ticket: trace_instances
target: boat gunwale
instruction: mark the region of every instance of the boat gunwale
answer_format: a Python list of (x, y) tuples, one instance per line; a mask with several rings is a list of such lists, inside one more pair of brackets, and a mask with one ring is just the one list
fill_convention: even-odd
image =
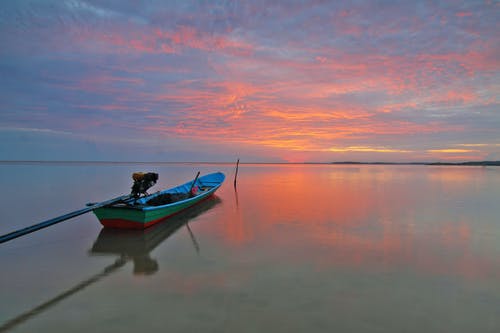
[[(181, 191), (179, 190), (189, 186), (189, 188), (194, 181), (190, 181), (172, 188), (163, 190), (144, 197), (140, 198), (141, 204), (137, 205), (131, 204), (135, 199), (130, 199), (125, 202), (126, 206), (118, 206), (114, 205), (100, 208), (101, 209), (120, 209), (141, 211), (146, 212), (153, 211), (165, 208), (169, 208), (186, 203), (200, 200), (214, 193), (223, 183), (225, 179), (225, 175), (220, 172), (213, 173), (202, 176), (196, 181), (202, 186), (211, 186), (207, 184), (217, 184), (212, 186), (207, 190), (192, 197), (170, 203), (163, 205), (154, 206), (152, 205), (147, 205), (146, 202), (160, 195), (168, 193), (186, 193), (189, 191)], [(215, 176), (219, 176), (221, 180), (215, 181), (210, 181), (209, 179)], [(202, 178), (206, 178), (205, 182)]]

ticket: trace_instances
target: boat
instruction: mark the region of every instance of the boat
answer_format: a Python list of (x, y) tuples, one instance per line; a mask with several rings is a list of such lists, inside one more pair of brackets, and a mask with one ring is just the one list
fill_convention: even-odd
[(134, 268), (133, 270), (134, 274), (147, 275), (155, 273), (158, 269), (158, 264), (155, 259), (151, 258), (152, 253), (155, 248), (181, 229), (186, 227), (195, 249), (199, 254), (200, 248), (194, 234), (189, 225), (190, 222), (194, 222), (196, 218), (221, 203), (221, 199), (214, 195), (210, 197), (191, 208), (183, 211), (168, 219), (168, 223), (159, 223), (149, 228), (143, 230), (139, 230), (108, 228), (103, 227), (89, 252), (90, 256), (116, 256), (116, 260), (132, 261)]
[(138, 229), (144, 229), (163, 221), (170, 217), (183, 211), (211, 197), (222, 184), (225, 178), (224, 174), (220, 172), (216, 172), (202, 176), (178, 186), (138, 198), (130, 196), (129, 198), (115, 204), (98, 208), (92, 211), (104, 227), (113, 228)]

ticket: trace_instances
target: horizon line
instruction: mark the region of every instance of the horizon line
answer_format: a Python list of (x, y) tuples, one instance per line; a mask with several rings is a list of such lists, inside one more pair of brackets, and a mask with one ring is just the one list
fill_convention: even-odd
[[(452, 162), (444, 161), (428, 161), (398, 162), (376, 161), (352, 161), (310, 162), (245, 162), (240, 160), (239, 164), (275, 164), (298, 165), (308, 164), (329, 165), (460, 165), (487, 165), (500, 166), (500, 160), (480, 160)], [(20, 164), (24, 163), (41, 164), (75, 164), (79, 163), (98, 164), (234, 164), (237, 162), (221, 161), (113, 161), (91, 160), (0, 160), (0, 164)]]

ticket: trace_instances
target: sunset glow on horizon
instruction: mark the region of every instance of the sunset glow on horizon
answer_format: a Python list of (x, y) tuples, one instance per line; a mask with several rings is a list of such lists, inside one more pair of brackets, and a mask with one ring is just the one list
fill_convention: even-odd
[(0, 127), (2, 160), (234, 161), (237, 157), (249, 162), (414, 161), (445, 161), (500, 160), (500, 110), (499, 106), (500, 40), (499, 34), (500, 3), (493, 1), (468, 1), (461, 4), (451, 1), (411, 1), (394, 3), (337, 1), (235, 1), (181, 2), (159, 1), (29, 1), (4, 2), (0, 7)]

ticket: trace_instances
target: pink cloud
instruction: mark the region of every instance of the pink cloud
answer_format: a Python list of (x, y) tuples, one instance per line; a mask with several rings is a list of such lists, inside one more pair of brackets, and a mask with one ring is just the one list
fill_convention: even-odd
[[(495, 103), (495, 84), (479, 86), (471, 81), (485, 78), (492, 82), (499, 67), (496, 39), (477, 40), (473, 38), (459, 47), (441, 48), (430, 43), (427, 50), (417, 47), (397, 48), (408, 34), (423, 34), (428, 27), (418, 16), (406, 17), (393, 8), (387, 9), (394, 20), (383, 22), (366, 20), (366, 8), (355, 6), (326, 15), (325, 29), (306, 39), (266, 30), (264, 36), (233, 27), (217, 32), (200, 28), (203, 24), (184, 24), (171, 27), (140, 25), (109, 25), (107, 30), (89, 27), (72, 26), (68, 33), (76, 45), (93, 56), (112, 55), (116, 58), (104, 73), (89, 73), (68, 83), (53, 83), (74, 93), (80, 90), (97, 96), (95, 103), (72, 101), (71, 106), (81, 110), (100, 110), (104, 117), (119, 114), (129, 121), (136, 110), (145, 113), (139, 119), (137, 128), (156, 135), (207, 140), (296, 152), (305, 151), (327, 153), (336, 152), (415, 152), (412, 148), (399, 147), (397, 141), (392, 148), (384, 142), (372, 142), (384, 137), (399, 138), (444, 132), (465, 132), (465, 126), (431, 117), (434, 112), (457, 106), (464, 108)], [(472, 17), (472, 11), (453, 12), (445, 16), (438, 12), (430, 20), (435, 24), (442, 16), (452, 24), (460, 20), (455, 17)], [(301, 15), (306, 5), (297, 5), (292, 8), (272, 7), (282, 15)], [(426, 147), (420, 153), (449, 157), (447, 153)], [(303, 20), (301, 27), (314, 30), (319, 23), (314, 20)], [(449, 42), (443, 34), (431, 35), (434, 44)], [(472, 30), (477, 26), (471, 25), (459, 31)], [(259, 11), (257, 7), (249, 5), (248, 10)], [(256, 24), (252, 19), (241, 26)]]
[(228, 35), (223, 35), (211, 34), (198, 30), (194, 27), (190, 26), (181, 26), (172, 30), (156, 28), (145, 28), (128, 31), (116, 29), (105, 32), (95, 30), (73, 31), (72, 34), (83, 47), (93, 50), (97, 50), (104, 53), (125, 52), (157, 54), (178, 54), (187, 49), (193, 49), (211, 52), (220, 52), (238, 56), (251, 54), (253, 51), (253, 46)]

